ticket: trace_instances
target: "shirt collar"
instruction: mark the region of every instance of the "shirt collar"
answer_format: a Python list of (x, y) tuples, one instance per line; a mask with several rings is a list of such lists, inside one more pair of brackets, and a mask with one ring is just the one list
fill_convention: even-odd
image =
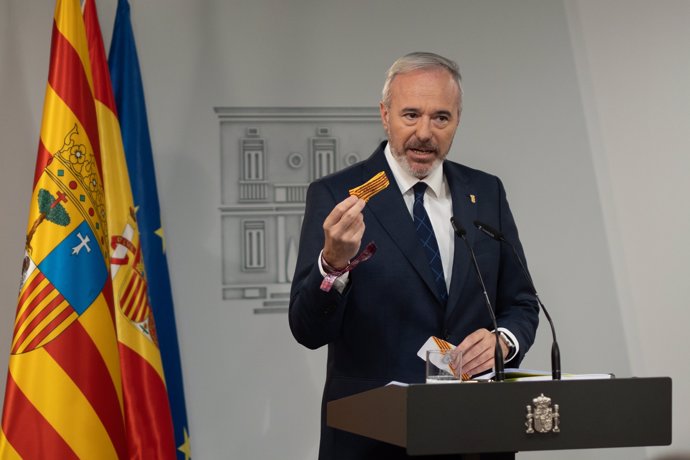
[[(402, 194), (408, 192), (420, 180), (409, 173), (403, 168), (393, 155), (390, 149), (390, 143), (387, 143), (384, 151), (386, 159), (391, 170), (395, 180), (399, 187)], [(445, 189), (443, 186), (444, 181), (443, 166), (441, 163), (438, 167), (434, 168), (430, 174), (420, 181), (427, 183), (429, 189), (433, 192), (436, 197), (441, 197)]]

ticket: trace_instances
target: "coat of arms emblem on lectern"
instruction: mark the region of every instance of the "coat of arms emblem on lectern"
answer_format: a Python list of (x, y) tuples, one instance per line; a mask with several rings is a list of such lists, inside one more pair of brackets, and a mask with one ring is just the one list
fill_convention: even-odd
[(560, 433), (559, 425), (560, 421), (559, 406), (558, 404), (551, 405), (551, 399), (543, 394), (531, 400), (533, 405), (526, 405), (527, 412), (525, 425), (527, 434), (532, 434), (536, 432), (541, 433), (549, 433), (547, 432)]

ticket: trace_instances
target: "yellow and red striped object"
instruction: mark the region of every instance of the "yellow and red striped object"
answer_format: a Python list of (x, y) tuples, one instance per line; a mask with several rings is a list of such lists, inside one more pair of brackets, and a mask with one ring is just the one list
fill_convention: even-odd
[(389, 181), (385, 172), (386, 171), (381, 171), (374, 176), (362, 185), (353, 188), (349, 190), (349, 194), (356, 196), (366, 202), (376, 194), (385, 189), (389, 185)]
[(130, 458), (173, 459), (177, 457), (170, 409), (152, 309), (150, 305), (136, 213), (124, 151), (119, 122), (95, 4), (95, 0), (86, 0), (84, 6), (84, 20), (93, 73), (96, 111), (101, 142), (107, 223), (109, 232), (110, 267), (123, 388), (125, 424)]
[(148, 293), (136, 216), (106, 58), (94, 0), (85, 0), (83, 16), (79, 0), (57, 0), (53, 27), (50, 66), (28, 223), (22, 279), (17, 306), (0, 436), (0, 459), (77, 459), (176, 458), (176, 449), (163, 369)]
[(55, 10), (49, 71), (27, 232), (23, 279), (19, 295), (0, 436), (0, 458), (69, 459), (78, 458), (123, 459), (128, 457), (123, 411), (123, 397), (109, 266), (108, 232), (102, 178), (101, 151), (90, 59), (79, 0), (58, 0)]

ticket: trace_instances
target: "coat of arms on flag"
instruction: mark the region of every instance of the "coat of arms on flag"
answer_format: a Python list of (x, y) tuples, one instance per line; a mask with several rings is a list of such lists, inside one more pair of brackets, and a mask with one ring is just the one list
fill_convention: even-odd
[(105, 213), (103, 196), (94, 156), (86, 147), (88, 140), (81, 137), (76, 125), (65, 135), (63, 146), (48, 159), (41, 181), (37, 186), (32, 200), (30, 224), (26, 239), (26, 250), (12, 348), (14, 354), (30, 351), (45, 344), (54, 339), (80, 315), (85, 312), (101, 292), (107, 277), (105, 249), (103, 244), (107, 230), (104, 219)]

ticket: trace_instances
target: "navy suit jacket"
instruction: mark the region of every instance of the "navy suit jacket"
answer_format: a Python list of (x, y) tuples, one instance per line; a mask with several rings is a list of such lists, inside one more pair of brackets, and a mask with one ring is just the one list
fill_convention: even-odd
[[(480, 328), (494, 329), (465, 245), (459, 240), (455, 242), (452, 273), (448, 300), (445, 305), (438, 298), (427, 259), (418, 239), (413, 221), (385, 158), (385, 141), (368, 159), (341, 171), (313, 182), (308, 190), (297, 264), (292, 284), (289, 312), (290, 327), (296, 340), (312, 350), (328, 344), (327, 374), (323, 398), (320, 458), (383, 458), (385, 445), (325, 426), (325, 405), (329, 401), (381, 386), (393, 380), (411, 383), (424, 382), (425, 362), (417, 356), (417, 351), (432, 334), (456, 345), (472, 332)], [(498, 229), (522, 252), (515, 223), (508, 206), (503, 185), (497, 177), (445, 160), (443, 167), (452, 197), (453, 214), (467, 231), (467, 237), (475, 252), (499, 326), (509, 329), (520, 343), (519, 355), (509, 363), (515, 367), (533, 343), (538, 321), (538, 307), (510, 249), (475, 229), (472, 221), (479, 220)], [(334, 206), (348, 196), (348, 190), (365, 182), (380, 171), (385, 171), (391, 183), (387, 188), (370, 199), (363, 211), (366, 229), (361, 243), (376, 242), (376, 254), (351, 272), (349, 283), (341, 295), (335, 288), (326, 293), (320, 289), (322, 277), (316, 262), (324, 244), (323, 222)]]

